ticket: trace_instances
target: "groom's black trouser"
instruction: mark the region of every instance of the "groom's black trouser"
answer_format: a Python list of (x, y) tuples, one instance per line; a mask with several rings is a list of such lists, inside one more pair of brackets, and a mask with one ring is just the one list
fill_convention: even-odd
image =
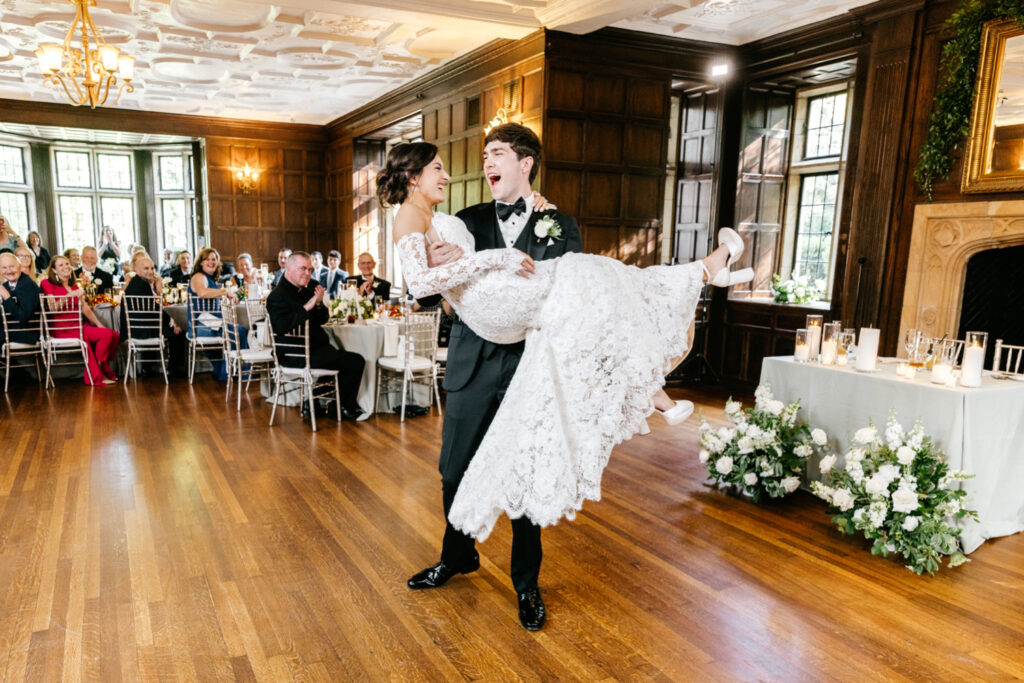
[[(446, 525), (441, 556), (442, 561), (456, 568), (470, 566), (478, 559), (474, 539), (454, 528), (448, 520), (448, 515), (460, 482), (483, 438), (492, 420), (514, 374), (522, 352), (522, 345), (511, 347), (491, 347), (491, 352), (481, 359), (471, 380), (462, 388), (447, 395), (440, 464)], [(517, 592), (523, 592), (536, 588), (542, 558), (541, 529), (526, 517), (512, 520), (513, 539), (511, 553), (511, 578)]]

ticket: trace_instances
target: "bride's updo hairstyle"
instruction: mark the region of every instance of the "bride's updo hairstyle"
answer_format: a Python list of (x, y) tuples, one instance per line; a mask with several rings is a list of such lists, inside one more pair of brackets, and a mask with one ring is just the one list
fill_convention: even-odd
[(408, 197), (410, 181), (421, 173), (424, 168), (434, 160), (439, 150), (434, 144), (426, 142), (398, 144), (389, 152), (385, 168), (377, 175), (377, 197), (382, 206), (394, 206), (404, 203)]

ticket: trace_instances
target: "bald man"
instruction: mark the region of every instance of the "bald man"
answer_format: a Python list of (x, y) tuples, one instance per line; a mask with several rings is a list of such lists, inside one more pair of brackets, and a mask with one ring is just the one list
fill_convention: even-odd
[(38, 324), (33, 328), (28, 327), (27, 322), (39, 309), (39, 299), (40, 289), (31, 277), (22, 272), (19, 260), (12, 252), (0, 253), (0, 301), (9, 324), (10, 341), (31, 344), (37, 343), (39, 336)]
[[(124, 296), (147, 296), (156, 297), (162, 295), (163, 283), (151, 258), (142, 252), (134, 257), (132, 266), (136, 275), (128, 281), (123, 292)], [(169, 316), (165, 315), (162, 319), (162, 334), (167, 342), (169, 359), (168, 366), (177, 375), (183, 375), (186, 346), (186, 340), (182, 330), (175, 325)], [(151, 329), (133, 330), (132, 337), (140, 339), (156, 337), (156, 331)], [(126, 338), (128, 333), (126, 317), (126, 306), (121, 305), (121, 329)]]
[(360, 273), (356, 281), (356, 285), (360, 295), (372, 298), (378, 297), (385, 300), (390, 298), (391, 283), (381, 278), (376, 277), (373, 272), (376, 265), (374, 258), (370, 253), (365, 252), (359, 255), (357, 263)]

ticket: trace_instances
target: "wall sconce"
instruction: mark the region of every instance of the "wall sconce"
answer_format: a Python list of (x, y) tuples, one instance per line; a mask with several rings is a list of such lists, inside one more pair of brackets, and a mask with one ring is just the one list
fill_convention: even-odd
[(247, 162), (244, 167), (235, 173), (239, 187), (244, 194), (250, 194), (256, 188), (256, 184), (259, 176), (259, 170), (251, 168)]
[(485, 136), (490, 133), (491, 130), (499, 125), (508, 123), (508, 116), (506, 110), (503, 108), (499, 108), (496, 113), (495, 117), (490, 120), (484, 127), (484, 132)]

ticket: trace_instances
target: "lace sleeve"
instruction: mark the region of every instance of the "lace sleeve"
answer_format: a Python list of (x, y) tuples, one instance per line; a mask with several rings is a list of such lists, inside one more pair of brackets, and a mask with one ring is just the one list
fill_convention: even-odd
[(402, 273), (410, 291), (416, 299), (446, 291), (470, 281), (477, 273), (493, 269), (518, 269), (522, 256), (517, 250), (509, 248), (503, 249), (492, 249), (465, 255), (454, 262), (432, 268), (427, 265), (425, 236), (421, 233), (411, 233), (402, 237), (397, 244), (402, 263)]

